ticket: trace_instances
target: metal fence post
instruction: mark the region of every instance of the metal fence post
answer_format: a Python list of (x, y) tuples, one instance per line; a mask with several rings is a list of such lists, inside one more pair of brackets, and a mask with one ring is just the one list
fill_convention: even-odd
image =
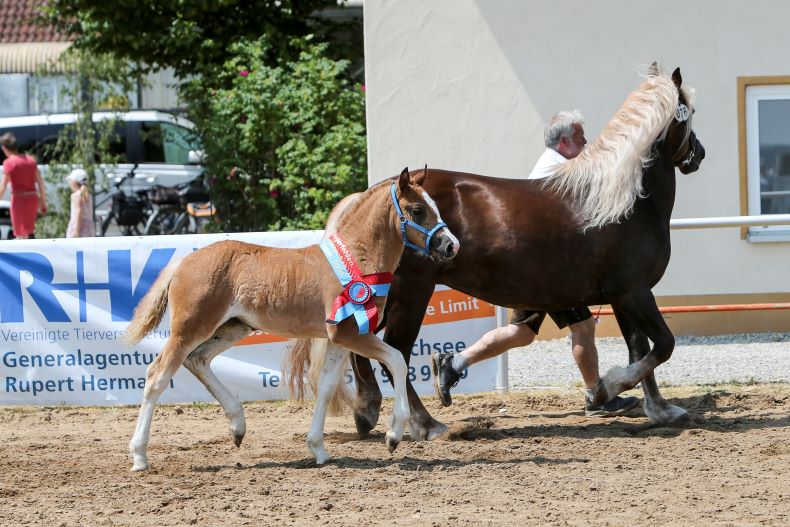
[[(508, 352), (500, 354), (497, 358), (497, 370), (494, 391), (501, 394), (507, 393), (509, 389), (508, 368)], [(499, 306), (495, 306), (497, 327), (503, 327), (508, 324), (507, 317), (507, 309)]]

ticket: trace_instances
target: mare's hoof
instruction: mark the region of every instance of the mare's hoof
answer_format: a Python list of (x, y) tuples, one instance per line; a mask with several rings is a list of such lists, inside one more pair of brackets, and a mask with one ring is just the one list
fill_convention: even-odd
[(593, 397), (591, 404), (595, 406), (601, 406), (607, 402), (611, 399), (608, 395), (606, 387), (604, 383), (603, 379), (599, 378), (597, 382), (594, 390)]
[(238, 449), (241, 445), (244, 437), (244, 433), (240, 435), (233, 435), (232, 438), (235, 445)]
[(427, 441), (432, 441), (446, 434), (448, 430), (448, 426), (438, 421), (434, 421), (434, 424), (429, 431), (427, 437)]
[(411, 439), (415, 441), (432, 441), (442, 436), (447, 432), (448, 428), (444, 423), (431, 419), (429, 424), (427, 426), (417, 421), (410, 421), (409, 426)]
[(689, 414), (685, 410), (678, 408), (682, 412), (678, 412), (677, 415), (673, 416), (672, 420), (671, 420), (670, 424), (674, 426), (684, 426), (690, 423), (691, 419)]
[(375, 427), (375, 423), (371, 424), (367, 417), (358, 413), (354, 413), (354, 420), (358, 435), (360, 439), (364, 439), (368, 438), (371, 430)]
[(689, 423), (691, 419), (687, 411), (681, 407), (667, 404), (661, 405), (652, 405), (646, 400), (643, 408), (647, 416), (653, 424), (663, 426), (683, 426)]

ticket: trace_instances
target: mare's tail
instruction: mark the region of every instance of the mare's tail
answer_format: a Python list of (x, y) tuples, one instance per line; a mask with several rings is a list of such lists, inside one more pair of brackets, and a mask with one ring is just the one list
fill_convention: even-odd
[(171, 262), (164, 268), (150, 289), (135, 309), (133, 318), (123, 338), (124, 342), (130, 345), (135, 344), (141, 340), (158, 326), (166, 310), (168, 303), (168, 294), (169, 286), (173, 276), (181, 261), (179, 258)]
[[(315, 339), (302, 338), (295, 340), (284, 358), (284, 367), (291, 398), (300, 401), (305, 400), (307, 393), (307, 385), (314, 395), (317, 391), (318, 382), (323, 368), (325, 355), (329, 346), (336, 346), (327, 339), (313, 338)], [(345, 408), (353, 408), (355, 397), (349, 386), (342, 377), (331, 397), (328, 411), (329, 415), (340, 415)]]

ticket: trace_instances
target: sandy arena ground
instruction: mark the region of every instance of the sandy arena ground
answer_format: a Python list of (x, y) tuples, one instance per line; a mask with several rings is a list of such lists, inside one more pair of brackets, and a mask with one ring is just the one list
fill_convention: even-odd
[[(84, 526), (275, 525), (546, 525), (790, 525), (790, 385), (754, 385), (664, 389), (666, 395), (691, 412), (691, 423), (685, 428), (651, 427), (643, 416), (588, 420), (580, 410), (581, 392), (521, 392), (505, 396), (489, 395), (458, 397), (450, 409), (441, 409), (435, 397), (428, 400), (429, 408), (452, 428), (448, 438), (430, 443), (403, 442), (393, 457), (386, 452), (381, 424), (369, 440), (357, 440), (350, 415), (327, 420), (327, 448), (335, 460), (323, 468), (313, 465), (304, 442), (312, 409), (285, 402), (246, 403), (248, 434), (240, 450), (235, 448), (226, 432), (227, 424), (217, 405), (161, 405), (155, 415), (149, 451), (150, 470), (132, 474), (126, 448), (135, 424), (137, 408), (0, 407), (0, 525)], [(384, 403), (387, 418), (392, 401)]]

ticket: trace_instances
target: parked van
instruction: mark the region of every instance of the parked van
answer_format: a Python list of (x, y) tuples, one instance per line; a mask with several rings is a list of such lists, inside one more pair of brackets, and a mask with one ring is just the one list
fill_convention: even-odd
[[(125, 179), (122, 189), (129, 195), (155, 185), (173, 186), (190, 181), (202, 175), (203, 167), (199, 165), (201, 148), (195, 142), (192, 123), (180, 117), (161, 111), (131, 111), (127, 112), (96, 112), (93, 116), (94, 122), (110, 119), (117, 119), (116, 138), (110, 146), (111, 153), (120, 157), (119, 163), (104, 171), (97, 171), (97, 215), (102, 213), (102, 203), (108, 195), (103, 189), (108, 186), (112, 192), (114, 182)], [(41, 172), (45, 175), (49, 161), (48, 146), (55, 144), (59, 133), (65, 126), (76, 121), (77, 114), (49, 114), (0, 118), (0, 135), (10, 131), (16, 136), (20, 151), (34, 156), (38, 161)], [(0, 197), (0, 223), (8, 214), (3, 210), (11, 196), (7, 193)], [(5, 228), (0, 225), (0, 236), (7, 239)], [(111, 180), (106, 185), (103, 179), (105, 173)], [(0, 164), (6, 158), (0, 150)]]

